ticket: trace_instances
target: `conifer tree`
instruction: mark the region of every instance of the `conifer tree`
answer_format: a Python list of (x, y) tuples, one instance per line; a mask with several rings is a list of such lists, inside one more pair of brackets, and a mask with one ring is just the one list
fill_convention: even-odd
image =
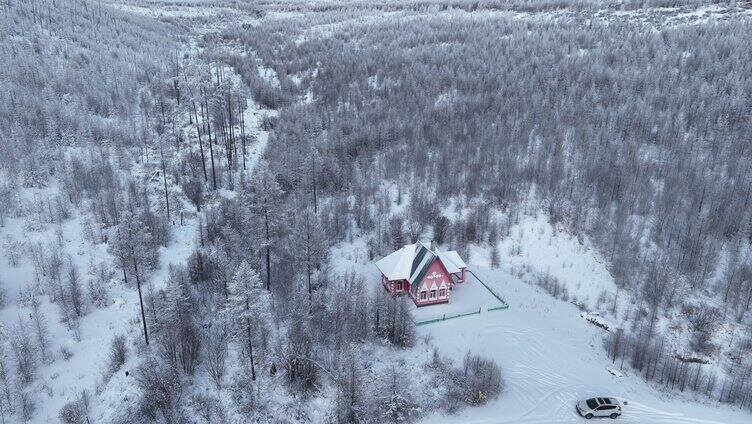
[(234, 339), (242, 344), (245, 352), (248, 357), (248, 365), (250, 369), (252, 380), (256, 379), (254, 348), (262, 326), (265, 326), (270, 310), (270, 294), (265, 290), (257, 271), (250, 267), (244, 260), (238, 267), (228, 287), (229, 296), (225, 303), (224, 316), (230, 326)]

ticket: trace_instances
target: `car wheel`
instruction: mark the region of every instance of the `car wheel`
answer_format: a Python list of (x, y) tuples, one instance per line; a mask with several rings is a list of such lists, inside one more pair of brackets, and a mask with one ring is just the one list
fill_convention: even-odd
[(589, 413), (585, 415), (586, 420), (587, 419), (589, 419), (593, 418), (593, 414)]
[(619, 416), (620, 415), (616, 413), (612, 413), (610, 416), (610, 418), (615, 419), (617, 419)]

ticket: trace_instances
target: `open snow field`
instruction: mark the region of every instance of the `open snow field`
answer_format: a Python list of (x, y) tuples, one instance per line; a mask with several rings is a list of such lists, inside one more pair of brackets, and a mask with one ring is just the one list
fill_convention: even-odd
[[(598, 298), (603, 293), (612, 295), (617, 290), (613, 278), (607, 268), (607, 262), (586, 237), (579, 239), (571, 234), (549, 223), (546, 214), (538, 213), (534, 216), (526, 215), (522, 216), (519, 222), (510, 228), (510, 236), (503, 239), (497, 244), (501, 267), (513, 275), (527, 274), (526, 279), (531, 280), (535, 275), (547, 274), (557, 279), (567, 289), (569, 299), (585, 305), (594, 310), (599, 309)], [(470, 261), (478, 265), (488, 265), (490, 256), (488, 249), (472, 245)]]
[(622, 378), (613, 377), (606, 369), (612, 365), (601, 345), (603, 331), (582, 319), (575, 305), (554, 299), (538, 288), (524, 283), (504, 271), (482, 268), (473, 270), (485, 281), (493, 282), (510, 304), (510, 309), (479, 314), (417, 327), (419, 334), (430, 337), (441, 352), (460, 362), (467, 349), (491, 357), (500, 363), (506, 380), (505, 391), (498, 400), (479, 408), (467, 408), (455, 416), (428, 415), (424, 423), (464, 423), (469, 424), (494, 423), (576, 423), (586, 421), (577, 415), (574, 406), (576, 400), (594, 396), (613, 396), (629, 401), (618, 423), (633, 423), (679, 424), (683, 423), (714, 424), (750, 423), (749, 413), (722, 405), (697, 403), (707, 401), (666, 394), (648, 386), (640, 377), (625, 371)]

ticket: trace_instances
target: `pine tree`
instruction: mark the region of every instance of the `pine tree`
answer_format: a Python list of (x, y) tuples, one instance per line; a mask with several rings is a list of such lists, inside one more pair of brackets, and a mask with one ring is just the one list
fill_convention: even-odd
[(323, 231), (323, 227), (314, 212), (311, 208), (305, 208), (297, 215), (292, 233), (293, 238), (291, 247), (292, 249), (292, 255), (305, 271), (305, 279), (308, 295), (309, 309), (313, 308), (313, 293), (316, 288), (315, 278), (322, 265), (326, 260), (328, 252), (327, 238)]
[(252, 380), (256, 379), (254, 352), (255, 341), (258, 336), (260, 327), (265, 326), (270, 310), (270, 294), (265, 290), (257, 271), (250, 267), (244, 260), (238, 267), (228, 287), (229, 296), (225, 304), (224, 316), (230, 326), (234, 339), (242, 343), (248, 356), (248, 362), (251, 372)]
[[(6, 412), (11, 413), (14, 411), (12, 399), (13, 395), (11, 383), (11, 378), (4, 351), (4, 344), (0, 342), (0, 416)], [(7, 340), (9, 336), (6, 331), (2, 323), (0, 323), (0, 340)]]
[(258, 241), (259, 250), (264, 259), (266, 289), (271, 290), (271, 257), (279, 237), (282, 209), (281, 201), (282, 191), (265, 161), (260, 161), (257, 165), (251, 180), (251, 192), (246, 194), (246, 202), (251, 212), (249, 227), (253, 230)]
[(383, 387), (380, 391), (381, 395), (379, 402), (379, 410), (383, 419), (394, 424), (409, 422), (419, 413), (419, 407), (412, 399), (412, 395), (408, 392), (406, 381), (405, 383), (401, 368), (394, 365), (388, 369), (384, 379)]
[(151, 244), (151, 236), (144, 225), (130, 211), (126, 211), (122, 214), (121, 221), (116, 230), (116, 236), (108, 247), (109, 252), (115, 257), (118, 264), (121, 267), (126, 284), (128, 274), (132, 273), (136, 281), (139, 298), (141, 316), (142, 320), (145, 343), (149, 345), (148, 329), (145, 316), (145, 312), (142, 289), (142, 281), (145, 270), (145, 264), (151, 260), (148, 255), (147, 249)]

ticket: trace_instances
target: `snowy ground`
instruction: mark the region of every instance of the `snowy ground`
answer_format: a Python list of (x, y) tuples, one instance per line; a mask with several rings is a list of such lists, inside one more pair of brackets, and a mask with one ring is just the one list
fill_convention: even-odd
[[(124, 287), (116, 270), (110, 267), (115, 273), (107, 288), (110, 301), (108, 306), (103, 308), (89, 307), (87, 313), (80, 320), (80, 327), (77, 335), (60, 322), (60, 308), (49, 301), (48, 296), (38, 296), (48, 329), (50, 359), (48, 363), (41, 363), (34, 385), (38, 409), (31, 422), (45, 423), (56, 422), (59, 410), (66, 403), (75, 399), (86, 389), (91, 395), (101, 382), (108, 349), (114, 337), (121, 334), (140, 334), (138, 315), (138, 295), (134, 287)], [(45, 224), (30, 231), (27, 224), (31, 217), (8, 219), (5, 227), (0, 228), (0, 240), (11, 240), (25, 242), (24, 248), (39, 241), (47, 249), (53, 248), (52, 241), (61, 237), (64, 255), (69, 255), (78, 270), (85, 291), (86, 283), (92, 277), (86, 272), (90, 264), (110, 263), (111, 259), (104, 243), (92, 244), (83, 239), (82, 219), (75, 213), (72, 218), (59, 225)], [(9, 297), (8, 305), (0, 310), (0, 321), (8, 330), (22, 320), (30, 333), (32, 326), (29, 306), (24, 303), (22, 294), (36, 286), (31, 256), (24, 250), (17, 265), (11, 265), (4, 254), (0, 259), (1, 277)], [(169, 265), (183, 263), (190, 253), (196, 229), (193, 223), (174, 227), (173, 239), (169, 246), (160, 250), (160, 266), (150, 277), (156, 287), (161, 287), (167, 276)], [(25, 191), (25, 198), (46, 198), (57, 193), (57, 185), (45, 189)], [(64, 346), (73, 355), (67, 359), (63, 358), (61, 350)]]
[(620, 379), (608, 373), (607, 367), (613, 366), (601, 346), (602, 330), (587, 323), (580, 317), (578, 309), (569, 303), (554, 299), (538, 288), (524, 283), (504, 271), (482, 268), (477, 271), (483, 280), (492, 281), (507, 298), (511, 308), (503, 311), (481, 314), (419, 327), (420, 335), (429, 335), (442, 353), (460, 362), (467, 349), (494, 358), (502, 366), (506, 381), (505, 393), (496, 401), (480, 408), (469, 408), (454, 416), (431, 415), (423, 420), (427, 423), (574, 423), (585, 421), (573, 409), (576, 400), (597, 395), (617, 397), (629, 401), (619, 422), (634, 423), (679, 424), (683, 423), (714, 424), (750, 423), (749, 413), (717, 404), (701, 404), (702, 400), (690, 399), (681, 394), (669, 395), (647, 385), (638, 377), (628, 372)]
[[(611, 363), (602, 345), (604, 330), (586, 321), (577, 307), (569, 302), (555, 299), (542, 289), (527, 281), (533, 272), (549, 272), (567, 286), (575, 296), (592, 304), (600, 292), (613, 290), (615, 286), (602, 258), (586, 239), (580, 240), (551, 226), (542, 214), (537, 217), (524, 217), (512, 228), (511, 236), (498, 243), (502, 269), (488, 269), (488, 250), (477, 247), (471, 250), (470, 268), (508, 302), (509, 309), (489, 312), (418, 326), (419, 336), (427, 336), (442, 353), (460, 362), (468, 350), (494, 358), (502, 367), (506, 381), (506, 390), (498, 400), (480, 408), (468, 408), (453, 416), (430, 415), (424, 418), (425, 423), (499, 424), (504, 423), (573, 423), (586, 422), (574, 412), (575, 400), (595, 396), (614, 396), (628, 401), (624, 415), (618, 422), (658, 424), (728, 424), (752, 422), (749, 413), (688, 393), (667, 393), (649, 385), (629, 370), (622, 370), (623, 378), (614, 377), (607, 368), (619, 368)], [(358, 271), (368, 283), (379, 284), (378, 271), (369, 260), (363, 237), (349, 243), (341, 243), (332, 250), (336, 272)], [(419, 308), (415, 314), (430, 313), (450, 304)]]
[[(522, 276), (527, 282), (534, 282), (536, 275), (547, 274), (557, 279), (567, 290), (569, 299), (586, 305), (594, 311), (603, 307), (596, 302), (603, 292), (612, 296), (616, 289), (613, 279), (606, 266), (607, 260), (600, 255), (586, 237), (579, 239), (571, 234), (551, 225), (544, 213), (538, 213), (534, 216), (526, 215), (521, 217), (519, 223), (511, 227), (510, 236), (502, 239), (497, 246), (502, 268), (511, 274)], [(477, 265), (490, 265), (490, 253), (488, 249), (475, 246), (471, 248), (470, 261)]]

